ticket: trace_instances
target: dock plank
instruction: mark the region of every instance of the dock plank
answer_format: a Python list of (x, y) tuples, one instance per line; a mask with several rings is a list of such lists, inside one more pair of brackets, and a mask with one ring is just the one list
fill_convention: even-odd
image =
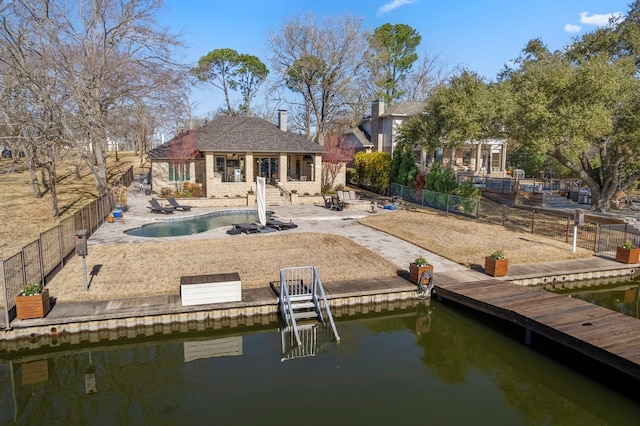
[(537, 333), (621, 371), (640, 380), (640, 322), (636, 319), (584, 301), (557, 294), (496, 279), (478, 281), (435, 284), (435, 293), (438, 297), (458, 303), (489, 315), (519, 324)]

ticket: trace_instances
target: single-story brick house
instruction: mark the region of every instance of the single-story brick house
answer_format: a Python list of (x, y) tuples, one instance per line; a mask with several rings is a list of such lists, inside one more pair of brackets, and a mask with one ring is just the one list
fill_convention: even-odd
[(234, 197), (246, 197), (249, 191), (255, 190), (255, 182), (257, 175), (266, 178), (268, 183), (284, 192), (315, 195), (321, 192), (322, 155), (325, 150), (318, 144), (308, 140), (304, 137), (287, 131), (286, 111), (279, 111), (278, 126), (262, 119), (254, 117), (219, 117), (199, 128), (183, 132), (164, 144), (150, 151), (148, 157), (151, 163), (151, 180), (152, 190), (159, 193), (165, 188), (175, 190), (180, 183), (187, 182), (201, 185), (204, 195), (209, 198)]

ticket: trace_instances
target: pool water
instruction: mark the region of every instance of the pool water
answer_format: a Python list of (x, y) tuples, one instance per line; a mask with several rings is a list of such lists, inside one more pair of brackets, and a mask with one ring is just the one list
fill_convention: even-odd
[[(131, 229), (124, 231), (127, 235), (142, 237), (167, 237), (191, 235), (226, 226), (230, 226), (237, 223), (252, 223), (258, 221), (258, 213), (254, 210), (236, 210), (232, 211), (219, 211), (195, 217), (163, 220), (163, 221), (145, 225), (141, 227)], [(272, 212), (267, 212), (267, 218), (269, 218)]]

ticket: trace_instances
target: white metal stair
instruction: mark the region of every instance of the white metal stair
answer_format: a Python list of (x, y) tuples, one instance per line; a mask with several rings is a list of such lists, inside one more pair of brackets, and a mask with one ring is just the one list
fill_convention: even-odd
[(313, 320), (318, 325), (330, 326), (336, 341), (340, 340), (322, 284), (316, 267), (310, 266), (306, 267), (284, 268), (280, 269), (280, 277), (279, 288), (274, 288), (278, 294), (281, 315), (285, 324), (285, 331), (292, 333), (292, 338), (298, 347), (302, 345), (298, 322)]

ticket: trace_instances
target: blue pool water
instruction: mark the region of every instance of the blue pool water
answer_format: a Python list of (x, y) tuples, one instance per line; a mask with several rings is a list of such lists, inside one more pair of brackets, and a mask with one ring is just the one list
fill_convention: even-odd
[[(219, 211), (195, 217), (174, 219), (167, 220), (146, 225), (137, 228), (133, 228), (125, 231), (127, 235), (143, 237), (165, 237), (191, 235), (226, 226), (230, 226), (237, 223), (252, 223), (258, 221), (258, 215), (256, 210), (235, 210), (231, 211)], [(267, 218), (271, 216), (271, 212), (267, 212)]]

